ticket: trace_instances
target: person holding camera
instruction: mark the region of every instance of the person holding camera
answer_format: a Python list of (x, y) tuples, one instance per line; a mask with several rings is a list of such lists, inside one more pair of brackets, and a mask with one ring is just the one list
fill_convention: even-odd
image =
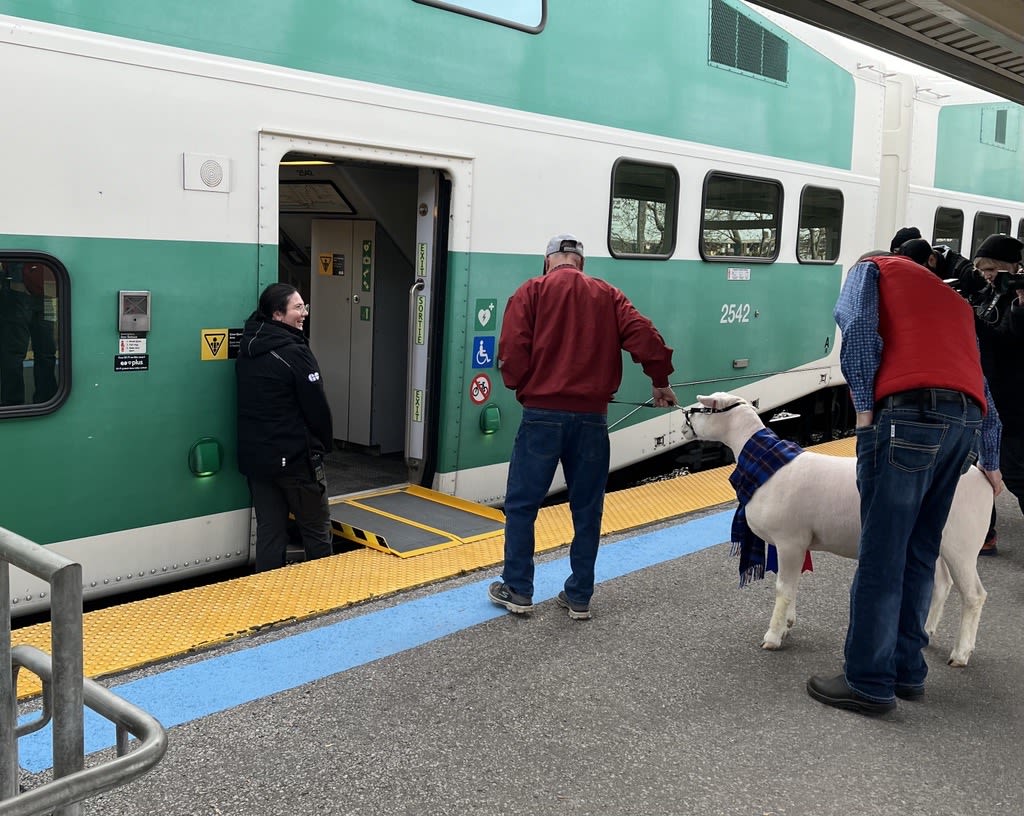
[(290, 284), (277, 283), (269, 285), (260, 296), (258, 308), (246, 321), (236, 364), (238, 407), (238, 468), (248, 479), (257, 524), (255, 569), (259, 572), (286, 565), (289, 511), (293, 515), (300, 531), (307, 560), (332, 555), (332, 539), (323, 456), (334, 447), (332, 419), (318, 365), (302, 329), (309, 310), (300, 293)]
[[(954, 285), (966, 297), (973, 308), (983, 370), (1003, 426), (1000, 450), (1000, 468), (1006, 488), (1016, 497), (1024, 514), (1024, 370), (1021, 365), (1024, 354), (1024, 276), (1022, 272), (1022, 242), (1008, 235), (994, 234), (985, 239), (976, 251), (973, 263), (947, 248), (936, 248), (942, 276), (954, 279)], [(997, 555), (996, 514), (993, 508), (992, 522), (980, 555)]]
[[(974, 307), (983, 365), (1003, 427), (1000, 451), (1000, 466), (1006, 487), (1017, 499), (1024, 514), (1024, 372), (1021, 368), (1021, 360), (1024, 353), (1024, 277), (1022, 273), (1022, 242), (1008, 235), (991, 235), (975, 251), (974, 267), (986, 285), (968, 298)], [(994, 508), (992, 523), (981, 555), (994, 555), (997, 551)]]

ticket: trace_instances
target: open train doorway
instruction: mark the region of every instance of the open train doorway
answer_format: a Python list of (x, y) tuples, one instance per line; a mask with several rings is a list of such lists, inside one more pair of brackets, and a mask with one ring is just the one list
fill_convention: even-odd
[(278, 184), (279, 203), (278, 280), (295, 285), (311, 308), (305, 329), (320, 366), (334, 424), (335, 449), (325, 461), (330, 496), (342, 496), (399, 484), (430, 485), (433, 475), (431, 351), (440, 335), (443, 310), (435, 307), (434, 298), (442, 295), (447, 252), (447, 214), (451, 187), (439, 169), (291, 152), (280, 161)]

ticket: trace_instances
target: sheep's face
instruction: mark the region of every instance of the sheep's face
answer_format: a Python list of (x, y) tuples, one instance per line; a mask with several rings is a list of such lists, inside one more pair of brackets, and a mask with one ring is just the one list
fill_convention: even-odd
[(688, 434), (694, 438), (715, 441), (724, 441), (727, 431), (735, 415), (730, 415), (731, 410), (747, 404), (745, 400), (735, 395), (724, 392), (717, 392), (709, 396), (698, 396), (699, 405), (684, 409)]

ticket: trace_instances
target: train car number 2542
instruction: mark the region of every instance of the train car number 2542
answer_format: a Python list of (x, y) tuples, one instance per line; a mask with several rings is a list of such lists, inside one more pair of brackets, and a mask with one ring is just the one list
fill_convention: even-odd
[(723, 304), (721, 307), (721, 314), (720, 323), (724, 324), (735, 323), (745, 323), (749, 322), (750, 308), (750, 304)]

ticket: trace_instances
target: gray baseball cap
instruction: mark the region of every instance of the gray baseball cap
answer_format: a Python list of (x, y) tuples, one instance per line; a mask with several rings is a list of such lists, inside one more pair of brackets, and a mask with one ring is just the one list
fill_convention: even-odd
[(560, 234), (551, 238), (547, 245), (545, 256), (546, 257), (559, 252), (569, 252), (577, 254), (582, 258), (585, 258), (583, 243), (572, 234)]

